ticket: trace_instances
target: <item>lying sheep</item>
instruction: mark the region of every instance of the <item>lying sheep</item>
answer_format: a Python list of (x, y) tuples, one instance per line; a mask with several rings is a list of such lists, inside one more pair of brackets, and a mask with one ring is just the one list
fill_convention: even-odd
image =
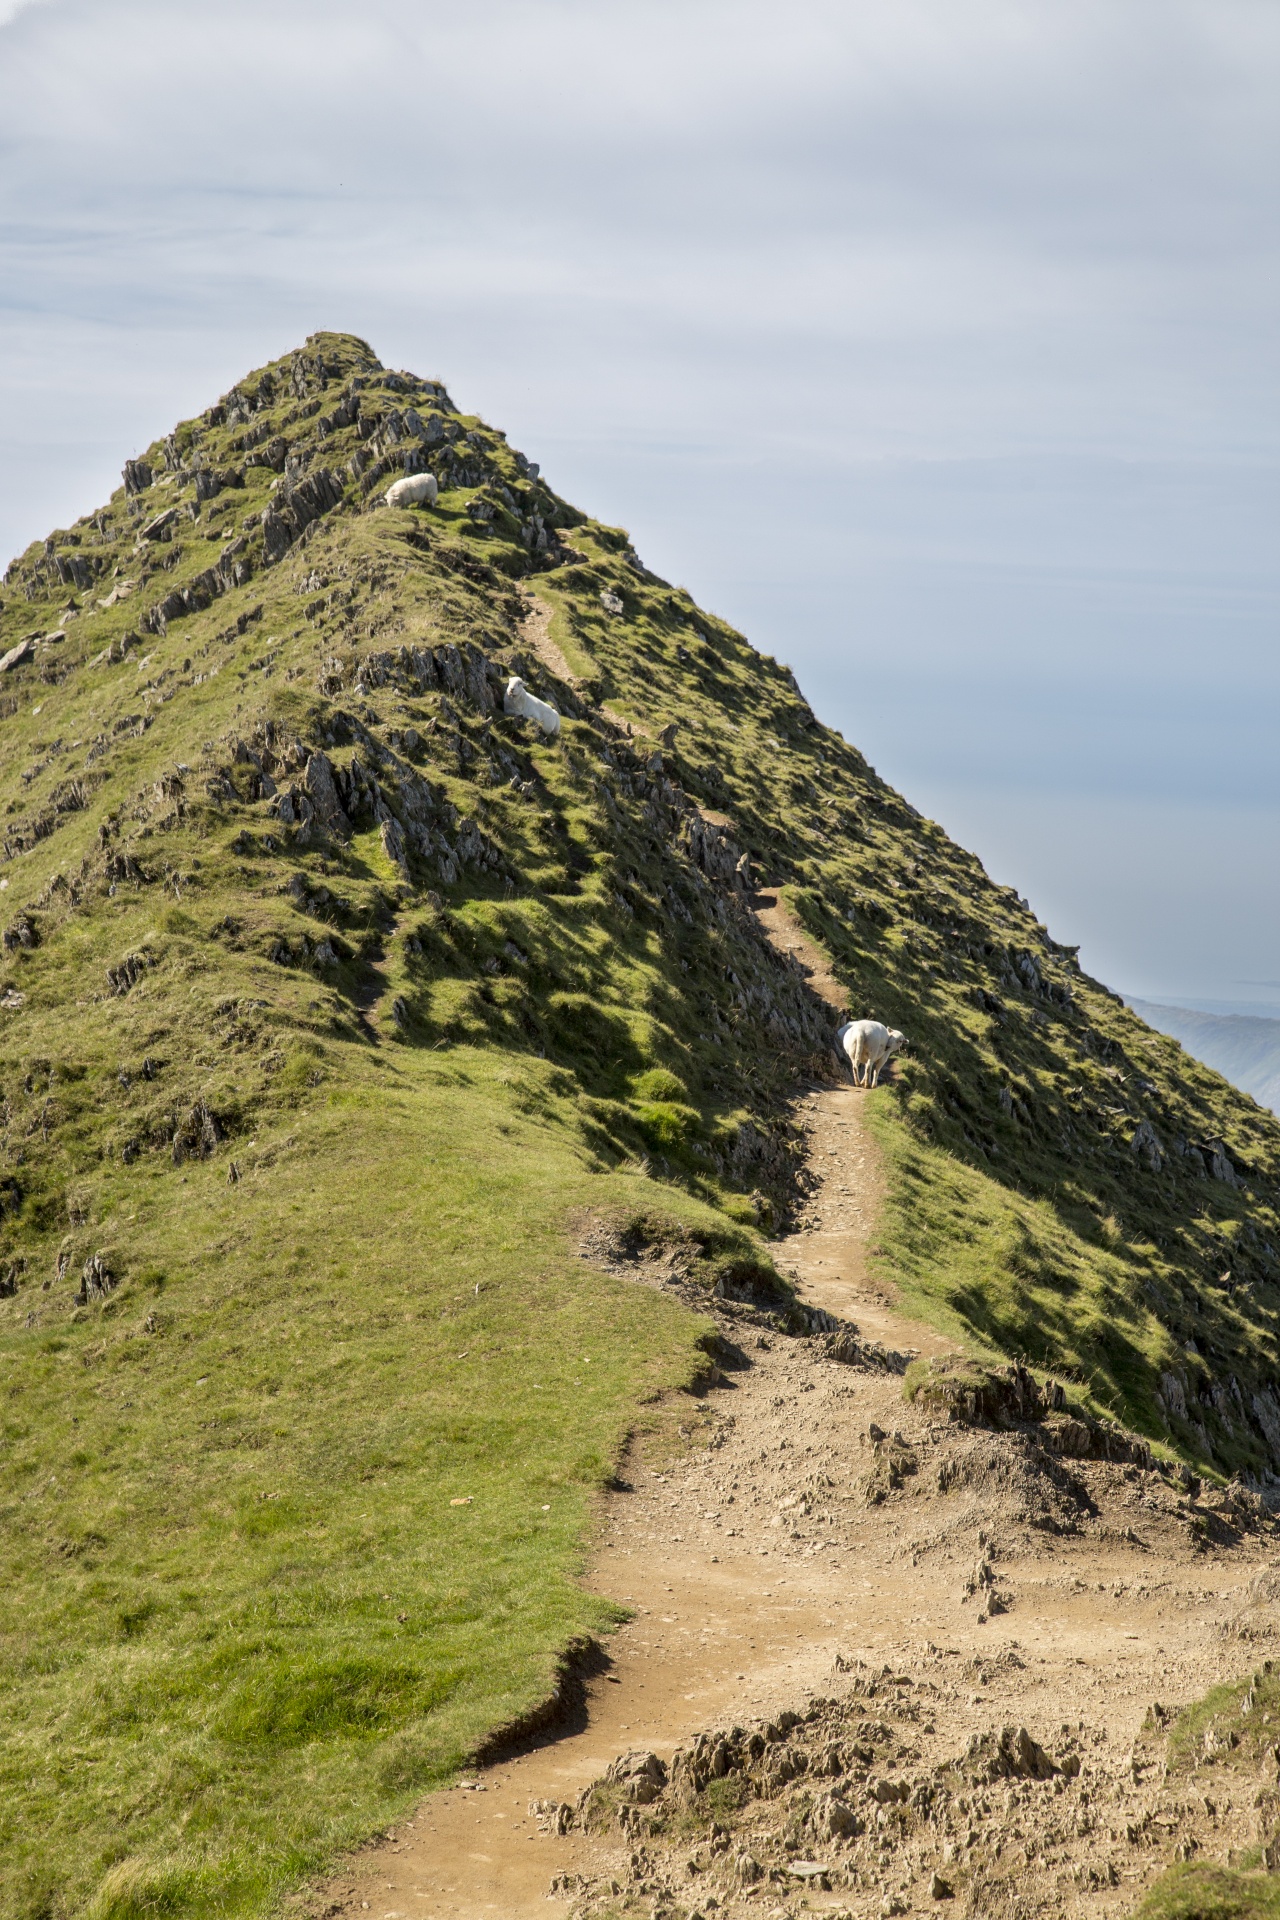
[(534, 720), (550, 737), (558, 734), (560, 727), (560, 716), (555, 707), (531, 694), (518, 676), (512, 676), (508, 681), (504, 695), (504, 713)]
[(438, 484), (435, 476), (429, 472), (403, 476), (391, 485), (384, 496), (388, 507), (408, 507), (416, 505), (434, 505), (438, 496)]
[(893, 1053), (903, 1045), (905, 1037), (900, 1031), (886, 1028), (882, 1023), (866, 1019), (846, 1023), (839, 1028), (836, 1037), (837, 1046), (843, 1050), (849, 1061), (855, 1085), (874, 1086), (878, 1084), (881, 1069)]

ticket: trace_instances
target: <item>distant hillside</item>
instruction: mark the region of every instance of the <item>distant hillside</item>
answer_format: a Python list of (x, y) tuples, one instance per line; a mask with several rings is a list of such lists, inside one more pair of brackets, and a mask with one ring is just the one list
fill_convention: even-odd
[(1273, 1111), (1280, 1112), (1280, 1020), (1252, 1016), (1215, 1014), (1132, 999), (1127, 1003), (1149, 1025), (1179, 1041), (1192, 1054)]
[[(544, 1703), (566, 1645), (607, 1618), (576, 1578), (593, 1512), (628, 1432), (706, 1370), (707, 1325), (675, 1300), (576, 1257), (583, 1225), (606, 1216), (638, 1246), (679, 1238), (682, 1267), (709, 1290), (790, 1312), (763, 1235), (796, 1204), (804, 1169), (789, 1099), (805, 1078), (835, 1073), (831, 1012), (763, 934), (751, 890), (767, 884), (824, 950), (853, 1010), (902, 1027), (910, 1046), (866, 1105), (891, 1177), (875, 1256), (908, 1305), (981, 1354), (1023, 1355), (1069, 1373), (1085, 1396), (1215, 1475), (1280, 1473), (1280, 1122), (1138, 1017), (810, 709), (790, 670), (645, 567), (624, 531), (594, 521), (437, 382), (388, 369), (354, 336), (317, 334), (130, 461), (112, 499), (14, 560), (0, 594), (0, 1541), (8, 1601), (0, 1628), (0, 1911), (46, 1920), (249, 1914), (387, 1821), (489, 1735)], [(558, 737), (503, 709), (511, 674), (564, 716)], [(389, 481), (429, 467), (441, 489), (431, 509), (387, 508)]]

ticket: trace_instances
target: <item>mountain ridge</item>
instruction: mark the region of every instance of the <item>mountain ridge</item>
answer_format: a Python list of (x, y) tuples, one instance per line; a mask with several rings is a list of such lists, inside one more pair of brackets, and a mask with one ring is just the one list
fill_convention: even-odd
[(1187, 1050), (1272, 1111), (1280, 1111), (1280, 1020), (1257, 1015), (1221, 1014), (1128, 996), (1128, 1003), (1146, 1023), (1178, 1040)]
[[(9, 1389), (6, 1533), (17, 1599), (7, 1638), (6, 1891), (33, 1915), (85, 1909), (110, 1920), (147, 1909), (119, 1864), (122, 1819), (144, 1880), (169, 1911), (258, 1911), (544, 1699), (564, 1644), (609, 1619), (573, 1579), (591, 1512), (628, 1432), (706, 1374), (708, 1329), (682, 1303), (580, 1261), (570, 1217), (605, 1217), (636, 1244), (678, 1246), (685, 1275), (783, 1331), (801, 1324), (766, 1237), (794, 1212), (806, 1176), (789, 1103), (799, 1083), (836, 1073), (830, 1011), (762, 931), (752, 899), (767, 884), (823, 953), (851, 1008), (904, 1029), (911, 1048), (866, 1107), (892, 1179), (876, 1260), (906, 1304), (975, 1351), (1053, 1368), (1082, 1399), (1207, 1473), (1271, 1489), (1280, 1470), (1280, 1125), (1149, 1027), (810, 709), (792, 673), (644, 566), (628, 538), (561, 499), (499, 431), (455, 409), (441, 383), (386, 369), (354, 335), (316, 334), (129, 462), (111, 503), (30, 547), (6, 570), (0, 620), (2, 1150), (0, 1341)], [(563, 716), (556, 740), (502, 710), (513, 672)], [(430, 469), (441, 489), (430, 510), (382, 505), (391, 476)], [(69, 1803), (60, 1753), (67, 1731), (94, 1760), (92, 1787)]]

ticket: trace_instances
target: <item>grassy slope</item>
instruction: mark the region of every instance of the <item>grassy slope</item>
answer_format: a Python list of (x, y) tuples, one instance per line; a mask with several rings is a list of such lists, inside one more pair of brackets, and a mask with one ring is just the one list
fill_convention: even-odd
[[(748, 1224), (785, 1208), (796, 1155), (780, 1098), (827, 1042), (827, 1018), (757, 934), (729, 877), (739, 848), (786, 894), (849, 983), (851, 1005), (905, 1027), (914, 1051), (872, 1107), (896, 1173), (883, 1256), (920, 1306), (978, 1342), (1076, 1367), (1100, 1400), (1211, 1464), (1261, 1470), (1270, 1458), (1245, 1403), (1274, 1367), (1277, 1123), (1144, 1027), (810, 713), (788, 673), (638, 565), (625, 538), (558, 502), (494, 433), (344, 337), (321, 336), (152, 452), (154, 483), (25, 554), (6, 577), (0, 641), (65, 631), (0, 680), (8, 929), (0, 980), (4, 1139), (0, 1349), (7, 1429), (2, 1524), (15, 1587), (4, 1638), (4, 1903), (27, 1916), (143, 1912), (148, 1887), (172, 1909), (248, 1912), (450, 1768), (481, 1731), (538, 1700), (565, 1639), (602, 1617), (571, 1581), (590, 1504), (640, 1403), (697, 1369), (698, 1322), (655, 1294), (617, 1286), (571, 1257), (574, 1210), (659, 1211), (696, 1235), (709, 1284), (769, 1284)], [(344, 496), (271, 564), (261, 517), (291, 481), (247, 460), (286, 452), (338, 478)], [(296, 792), (315, 748), (357, 775), (350, 836), (282, 826), (261, 774)], [(465, 643), (558, 700), (567, 718), (555, 744), (495, 711), (442, 650)], [(431, 514), (362, 510), (401, 466), (408, 404), (433, 426), (442, 502)], [(152, 634), (143, 616), (226, 550), (250, 576)], [(538, 593), (581, 685), (555, 685), (520, 638), (521, 586)], [(1221, 1139), (1249, 1186), (1206, 1179), (1173, 1145)], [(686, 795), (735, 821), (730, 854), (702, 853)], [(419, 820), (431, 826), (397, 869), (378, 811)], [(1164, 1420), (1155, 1394), (1162, 1367), (1180, 1374), (1189, 1417)], [(1129, 1149), (1143, 1117), (1169, 1149), (1158, 1172)], [(435, 681), (395, 651), (437, 648)], [(134, 542), (167, 502), (170, 539)], [(661, 770), (648, 757), (668, 723), (679, 728)], [(227, 483), (197, 502), (197, 464)], [(358, 390), (361, 421), (332, 416)]]
[[(1074, 1372), (1104, 1407), (1221, 1471), (1271, 1472), (1280, 1406), (1268, 1393), (1278, 1362), (1280, 1129), (1273, 1116), (1134, 1017), (1117, 997), (1081, 973), (1072, 950), (1056, 944), (1012, 891), (993, 886), (977, 861), (891, 792), (839, 737), (775, 697), (779, 671), (714, 622), (703, 620), (685, 661), (648, 640), (662, 618), (663, 596), (618, 581), (633, 613), (625, 629), (605, 621), (554, 573), (538, 590), (561, 605), (563, 627), (599, 661), (602, 691), (653, 730), (674, 717), (686, 721), (677, 758), (688, 790), (729, 808), (766, 879), (777, 882), (848, 988), (850, 1009), (901, 1026), (912, 1046), (899, 1071), (901, 1092), (882, 1091), (871, 1105), (895, 1175), (881, 1257), (921, 1312), (985, 1345)], [(1237, 1183), (1212, 1177), (1212, 1159), (1187, 1147), (1223, 1146)], [(1144, 1124), (1155, 1136), (1158, 1166), (1141, 1150)], [(727, 706), (736, 724), (727, 732), (716, 710)]]
[(1230, 1869), (1209, 1863), (1191, 1863), (1170, 1868), (1153, 1886), (1139, 1910), (1141, 1920), (1272, 1920), (1280, 1911), (1280, 1885), (1266, 1863), (1263, 1849), (1275, 1858), (1280, 1802), (1275, 1786), (1275, 1720), (1280, 1707), (1280, 1680), (1267, 1664), (1239, 1683), (1219, 1686), (1176, 1718), (1167, 1739), (1167, 1766), (1171, 1789), (1185, 1788), (1256, 1809), (1258, 1842)]

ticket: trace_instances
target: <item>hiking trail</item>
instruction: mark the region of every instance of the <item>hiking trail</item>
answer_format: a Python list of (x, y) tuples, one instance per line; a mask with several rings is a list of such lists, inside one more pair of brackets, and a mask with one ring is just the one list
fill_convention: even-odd
[[(1206, 1846), (1219, 1857), (1250, 1828), (1247, 1806), (1172, 1796), (1142, 1732), (1153, 1702), (1179, 1706), (1280, 1648), (1274, 1607), (1256, 1600), (1274, 1558), (1271, 1532), (1238, 1529), (1225, 1511), (1209, 1546), (1189, 1504), (1160, 1474), (1102, 1461), (1048, 1463), (1017, 1436), (938, 1422), (904, 1400), (901, 1372), (834, 1360), (824, 1339), (762, 1332), (743, 1308), (713, 1304), (728, 1355), (681, 1452), (638, 1438), (603, 1509), (587, 1581), (634, 1615), (607, 1645), (605, 1670), (583, 1680), (580, 1711), (509, 1758), (427, 1798), (411, 1818), (318, 1889), (320, 1913), (384, 1920), (525, 1920), (574, 1913), (768, 1915), (805, 1910), (861, 1916), (940, 1910), (1020, 1915), (1127, 1913), (1167, 1861)], [(945, 1354), (954, 1343), (902, 1313), (887, 1285), (867, 1270), (885, 1178), (864, 1114), (867, 1095), (847, 1085), (810, 1088), (797, 1102), (813, 1185), (796, 1226), (774, 1248), (801, 1297), (898, 1353)], [(803, 1756), (765, 1776), (727, 1829), (709, 1816), (647, 1828), (642, 1804), (584, 1830), (577, 1802), (623, 1753), (670, 1759), (708, 1730), (766, 1725), (774, 1742), (799, 1715), (784, 1752)], [(816, 1791), (804, 1728), (845, 1731), (844, 1791), (862, 1833), (797, 1836), (797, 1795)], [(928, 1822), (900, 1819), (895, 1796), (974, 1750), (980, 1772)], [(779, 903), (759, 895), (756, 908), (771, 939), (796, 953), (814, 988), (839, 1009), (840, 989)], [(1036, 1775), (1000, 1748), (1002, 1729), (1027, 1729), (1027, 1750), (1057, 1755), (1053, 1776)], [(667, 1280), (660, 1258), (642, 1279)]]

